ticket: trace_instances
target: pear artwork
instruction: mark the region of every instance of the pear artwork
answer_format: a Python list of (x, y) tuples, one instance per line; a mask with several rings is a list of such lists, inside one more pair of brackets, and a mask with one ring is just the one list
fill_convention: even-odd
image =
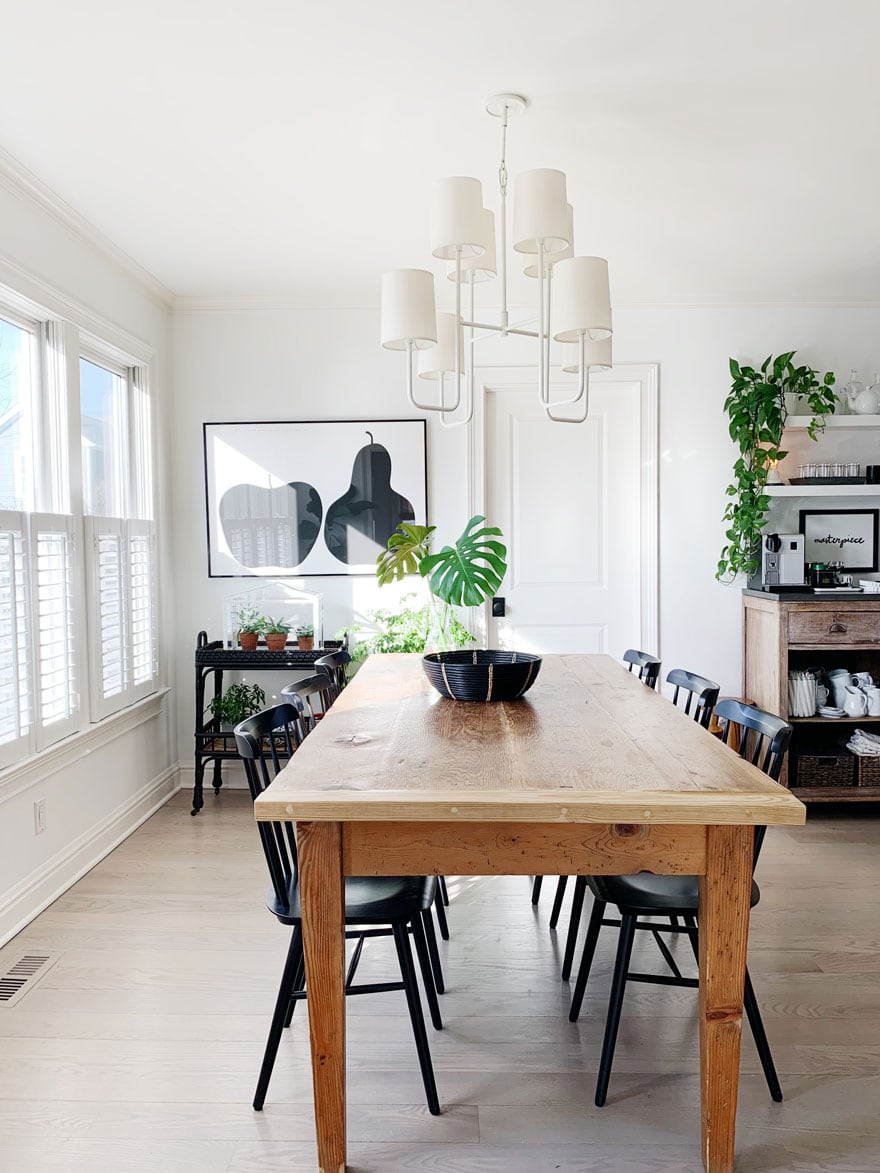
[(350, 484), (346, 492), (326, 509), (325, 542), (331, 554), (345, 564), (372, 564), (386, 548), (388, 540), (402, 522), (415, 521), (415, 514), (411, 501), (395, 491), (391, 483), (392, 465), (390, 454), (384, 446), (373, 442), (372, 432), (365, 432), (371, 442), (358, 451), (353, 462)]
[(222, 529), (231, 554), (240, 564), (251, 569), (270, 567), (293, 568), (301, 564), (312, 550), (320, 534), (323, 511), (321, 499), (314, 487), (306, 482), (294, 481), (271, 489), (249, 484), (234, 485), (225, 492), (219, 501), (219, 512)]

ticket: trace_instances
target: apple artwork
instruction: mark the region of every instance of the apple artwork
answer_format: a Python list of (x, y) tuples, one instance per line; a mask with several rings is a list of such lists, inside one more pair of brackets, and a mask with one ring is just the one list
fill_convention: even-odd
[(340, 561), (349, 565), (374, 563), (377, 557), (385, 550), (388, 540), (401, 522), (415, 521), (415, 514), (411, 502), (395, 491), (391, 483), (392, 464), (390, 454), (384, 446), (373, 442), (373, 434), (367, 431), (370, 443), (358, 450), (353, 463), (350, 485), (346, 492), (328, 507), (325, 525), (325, 541), (330, 553)]
[(320, 534), (323, 511), (321, 499), (314, 487), (306, 482), (294, 481), (274, 488), (265, 488), (249, 484), (239, 484), (227, 489), (219, 501), (219, 512), (222, 528), (232, 556), (242, 565), (251, 569), (267, 567), (296, 568), (308, 557)]

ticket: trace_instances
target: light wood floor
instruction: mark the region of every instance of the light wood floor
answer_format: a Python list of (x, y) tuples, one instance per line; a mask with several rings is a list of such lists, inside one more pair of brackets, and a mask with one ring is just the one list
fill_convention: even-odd
[[(0, 953), (1, 970), (25, 947), (62, 951), (57, 963), (16, 1006), (0, 1008), (0, 1168), (13, 1172), (298, 1173), (314, 1170), (307, 1036), (300, 1010), (282, 1046), (264, 1113), (253, 1113), (250, 1103), (287, 938), (262, 904), (265, 887), (261, 852), (245, 794), (227, 791), (191, 820), (188, 795), (179, 795)], [(527, 878), (451, 880), (451, 942), (445, 951), (448, 993), (441, 1001), (447, 1029), (430, 1033), (444, 1115), (432, 1119), (425, 1106), (402, 993), (349, 999), (350, 1155), (357, 1173), (699, 1173), (695, 991), (633, 986), (628, 993), (608, 1104), (601, 1111), (591, 1105), (615, 933), (607, 929), (580, 1024), (567, 1022), (569, 987), (558, 980), (561, 941), (546, 928), (555, 883), (548, 880), (537, 914), (531, 908)], [(741, 1173), (787, 1170), (874, 1173), (880, 1168), (880, 823), (875, 809), (826, 810), (813, 812), (808, 827), (770, 831), (759, 871), (764, 897), (753, 918), (750, 963), (787, 1099), (779, 1106), (770, 1102), (750, 1038), (745, 1038), (738, 1135)], [(369, 945), (364, 972), (395, 974), (387, 943)], [(655, 967), (660, 957), (648, 940), (640, 964)]]

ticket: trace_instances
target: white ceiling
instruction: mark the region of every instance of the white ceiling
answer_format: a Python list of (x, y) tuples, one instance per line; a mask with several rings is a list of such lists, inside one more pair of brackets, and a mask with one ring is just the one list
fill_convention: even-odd
[(576, 251), (609, 257), (614, 302), (880, 301), (878, 108), (880, 104), (880, 5), (873, 0), (663, 0), (445, 0), (249, 0), (34, 0), (4, 5), (0, 108), (0, 145), (179, 297), (271, 297), (320, 305), (375, 305), (384, 268), (429, 265), (427, 235), (432, 179), (449, 173), (479, 176), (487, 204), (496, 208), (497, 124), (482, 112), (486, 96), (509, 89), (529, 95), (533, 106), (511, 127), (510, 170), (554, 165), (566, 171), (575, 212)]

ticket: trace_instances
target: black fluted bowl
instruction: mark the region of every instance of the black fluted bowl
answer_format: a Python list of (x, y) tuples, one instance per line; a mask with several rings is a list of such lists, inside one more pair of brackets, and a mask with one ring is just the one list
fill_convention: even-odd
[(540, 656), (528, 653), (496, 650), (464, 650), (426, 654), (421, 661), (428, 680), (441, 695), (454, 700), (475, 702), (506, 701), (518, 699), (531, 687), (538, 675), (542, 661)]

